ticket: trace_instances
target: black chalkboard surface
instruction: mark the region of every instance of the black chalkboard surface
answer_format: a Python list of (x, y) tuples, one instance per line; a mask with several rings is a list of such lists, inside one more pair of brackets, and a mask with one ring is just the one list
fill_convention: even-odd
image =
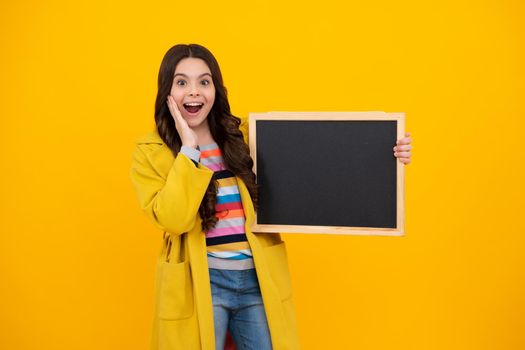
[(394, 157), (393, 150), (396, 140), (404, 136), (404, 113), (366, 112), (272, 112), (268, 113), (249, 113), (249, 135), (251, 155), (254, 160), (259, 190), (259, 206), (252, 231), (260, 232), (332, 233), (370, 235), (404, 235), (404, 181), (403, 164)]

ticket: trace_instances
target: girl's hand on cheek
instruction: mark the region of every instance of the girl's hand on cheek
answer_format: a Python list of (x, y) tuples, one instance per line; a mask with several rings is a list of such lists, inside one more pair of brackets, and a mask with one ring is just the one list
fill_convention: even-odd
[(412, 147), (411, 145), (412, 139), (408, 136), (410, 136), (410, 133), (406, 133), (404, 138), (398, 140), (395, 147), (393, 148), (394, 152), (394, 156), (398, 158), (401, 162), (405, 164), (409, 164), (410, 162), (411, 153), (410, 151)]
[(188, 125), (182, 116), (178, 107), (175, 101), (171, 95), (168, 95), (167, 99), (167, 103), (171, 114), (175, 122), (176, 129), (181, 139), (183, 145), (194, 148), (196, 147), (198, 143), (196, 134)]

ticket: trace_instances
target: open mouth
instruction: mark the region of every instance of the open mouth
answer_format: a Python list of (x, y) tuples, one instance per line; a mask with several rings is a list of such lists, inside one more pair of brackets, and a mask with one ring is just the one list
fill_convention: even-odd
[(184, 103), (183, 105), (186, 111), (190, 113), (190, 114), (194, 114), (198, 113), (203, 106), (203, 103), (199, 103), (195, 102), (196, 103)]

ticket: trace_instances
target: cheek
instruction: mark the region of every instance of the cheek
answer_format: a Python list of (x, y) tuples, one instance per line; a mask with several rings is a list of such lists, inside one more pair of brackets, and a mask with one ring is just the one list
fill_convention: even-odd
[(170, 95), (174, 98), (175, 102), (179, 105), (179, 108), (182, 104), (183, 98), (184, 98), (184, 94), (181, 93), (173, 90), (170, 93)]
[(212, 111), (211, 110), (214, 104), (213, 97), (210, 101), (210, 99), (208, 99), (208, 105), (207, 107), (208, 111)]
[(215, 100), (215, 89), (213, 92), (209, 92), (206, 97), (207, 101), (211, 104), (209, 105), (213, 105)]

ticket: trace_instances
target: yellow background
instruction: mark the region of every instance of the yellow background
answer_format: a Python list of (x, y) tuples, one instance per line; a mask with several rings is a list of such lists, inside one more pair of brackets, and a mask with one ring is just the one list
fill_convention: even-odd
[(134, 138), (152, 129), (157, 74), (163, 54), (174, 44), (196, 42), (207, 46), (216, 56), (222, 68), (234, 115), (246, 117), (249, 112), (281, 111), (385, 111), (406, 113), (406, 129), (413, 135), (413, 162), (406, 166), (406, 234), (405, 238), (283, 234), (288, 246), (303, 349), (525, 349), (524, 166), (525, 15), (523, 2), (517, 0), (367, 1), (354, 2), (328, 0), (317, 2), (258, 1), (138, 2), (4, 1), (0, 6), (0, 119), (1, 170), (0, 175), (0, 349), (148, 349), (153, 301), (154, 265), (162, 237), (140, 210), (128, 176)]

